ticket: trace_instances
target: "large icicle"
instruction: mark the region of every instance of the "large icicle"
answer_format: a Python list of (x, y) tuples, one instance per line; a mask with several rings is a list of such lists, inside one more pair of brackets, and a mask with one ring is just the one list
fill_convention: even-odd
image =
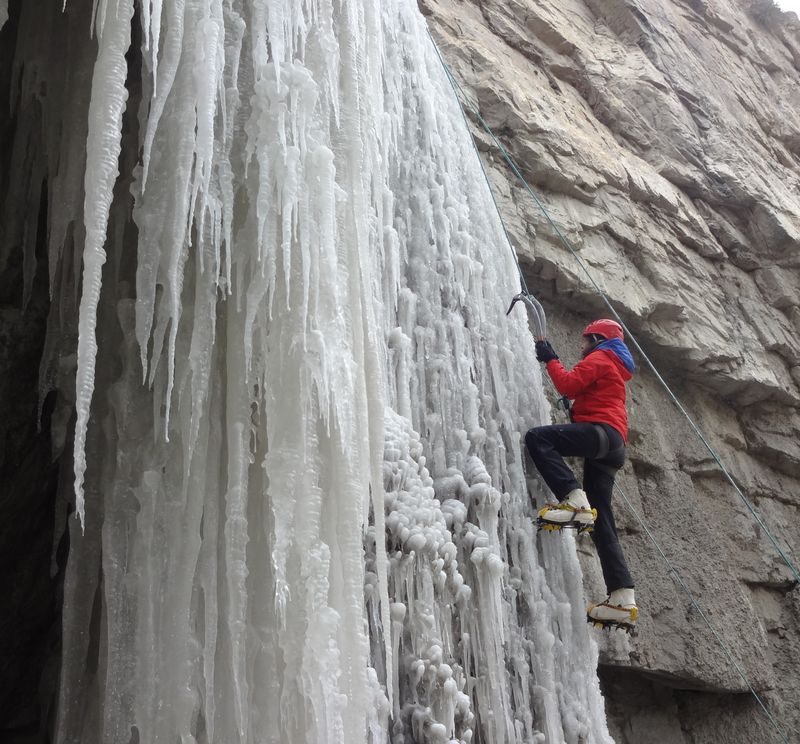
[(79, 316), (78, 365), (76, 384), (76, 404), (77, 418), (74, 449), (76, 510), (84, 526), (84, 475), (86, 468), (85, 444), (93, 392), (97, 349), (96, 337), (97, 309), (100, 298), (103, 266), (107, 258), (104, 248), (114, 185), (118, 174), (123, 110), (128, 97), (126, 86), (127, 66), (125, 55), (130, 44), (130, 25), (133, 14), (133, 0), (119, 0), (102, 30), (98, 27), (98, 52), (89, 111), (89, 130), (87, 140), (84, 215), (86, 238), (83, 256), (83, 270), (82, 291)]

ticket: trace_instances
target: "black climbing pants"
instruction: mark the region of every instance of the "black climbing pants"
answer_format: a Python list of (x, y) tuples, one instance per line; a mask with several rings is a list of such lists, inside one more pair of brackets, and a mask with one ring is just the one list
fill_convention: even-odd
[(563, 501), (570, 492), (580, 487), (573, 473), (563, 460), (563, 456), (584, 457), (583, 488), (592, 507), (597, 510), (597, 518), (591, 535), (596, 546), (608, 593), (620, 588), (633, 588), (634, 584), (618, 539), (611, 503), (615, 476), (624, 463), (625, 457), (624, 441), (620, 433), (607, 424), (574, 423), (537, 427), (528, 431), (525, 438), (526, 446), (539, 472), (558, 500)]

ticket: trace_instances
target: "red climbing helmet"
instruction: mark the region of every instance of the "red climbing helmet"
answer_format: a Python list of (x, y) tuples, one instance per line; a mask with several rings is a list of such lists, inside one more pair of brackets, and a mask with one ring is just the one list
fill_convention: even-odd
[(609, 319), (599, 319), (589, 324), (583, 332), (583, 336), (597, 335), (601, 336), (607, 340), (614, 339), (624, 340), (624, 333), (621, 325), (616, 321)]

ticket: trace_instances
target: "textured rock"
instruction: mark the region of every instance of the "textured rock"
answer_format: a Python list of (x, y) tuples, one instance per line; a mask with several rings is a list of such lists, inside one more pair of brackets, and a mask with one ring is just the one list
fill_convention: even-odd
[[(22, 254), (18, 249), (0, 259), (0, 401), (0, 582), (0, 740), (13, 744), (42, 741), (57, 668), (53, 655), (59, 638), (59, 578), (53, 540), (55, 517), (54, 507), (58, 466), (51, 463), (49, 422), (52, 399), (46, 402), (39, 431), (37, 426), (39, 402), (37, 381), (49, 303), (43, 233), (35, 254), (39, 263), (28, 286), (27, 300), (24, 304)], [(8, 101), (8, 69), (14, 50), (12, 21), (0, 34), (0, 100)], [(0, 195), (4, 192), (10, 152), (5, 145), (11, 126), (8, 105), (0, 107)], [(8, 237), (0, 216), (0, 246)], [(0, 7), (0, 25), (5, 21)]]
[[(727, 464), (737, 482), (796, 565), (800, 541), (800, 411), (800, 23), (794, 15), (780, 13), (770, 2), (623, 0), (505, 0), (487, 1), (421, 0), (445, 57), (469, 98), (500, 137), (562, 231)], [(649, 371), (644, 370), (631, 386), (631, 455), (619, 483), (734, 659), (783, 726), (798, 726), (798, 593), (792, 575), (733, 488)], [(775, 732), (685, 592), (678, 586), (639, 523), (620, 502), (618, 523), (637, 578), (642, 617), (639, 636), (633, 640), (605, 637), (601, 668), (610, 717), (618, 742), (775, 741)], [(506, 166), (484, 132), (476, 124), (475, 132), (530, 286), (546, 303), (554, 344), (568, 363), (577, 361), (577, 335), (589, 316), (607, 313), (580, 267)], [(587, 541), (584, 559), (586, 595), (596, 596), (603, 589), (592, 547)]]

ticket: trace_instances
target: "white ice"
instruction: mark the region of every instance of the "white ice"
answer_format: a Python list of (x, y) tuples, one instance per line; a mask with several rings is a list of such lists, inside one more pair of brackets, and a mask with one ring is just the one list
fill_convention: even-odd
[[(32, 132), (39, 122), (31, 103), (43, 80), (58, 82), (44, 127), (64, 155), (36, 163), (61, 190), (51, 206), (51, 278), (54, 297), (41, 389), (59, 388), (58, 431), (63, 432), (75, 403), (75, 517), (70, 520), (71, 551), (65, 584), (62, 687), (57, 716), (58, 742), (471, 742), (609, 742), (596, 675), (597, 652), (585, 623), (580, 571), (572, 538), (537, 540), (531, 521), (540, 486), (526, 481), (521, 437), (549, 416), (524, 310), (504, 316), (519, 283), (514, 262), (464, 121), (414, 0), (145, 0), (141, 5), (141, 80), (125, 65), (134, 0), (100, 1), (92, 40), (77, 8), (37, 23), (23, 7), (20, 34), (48, 45), (59, 22), (73, 50), (97, 49), (95, 57), (24, 71), (18, 108)], [(87, 138), (85, 163), (73, 156), (76, 131)], [(37, 190), (20, 187), (19, 202), (31, 202)], [(23, 235), (23, 209), (8, 229)]]

